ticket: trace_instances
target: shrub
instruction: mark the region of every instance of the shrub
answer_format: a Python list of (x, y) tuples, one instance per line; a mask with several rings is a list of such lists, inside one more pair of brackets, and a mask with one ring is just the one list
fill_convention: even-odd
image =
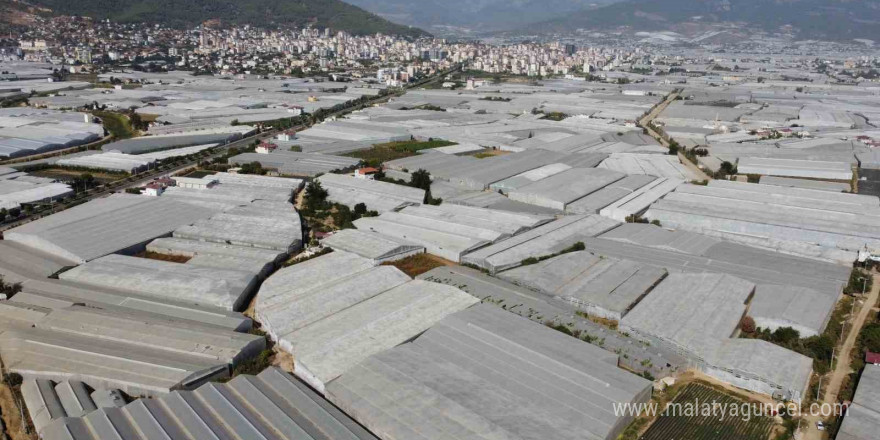
[(5, 282), (2, 276), (0, 276), (0, 293), (5, 294), (9, 298), (10, 298), (22, 290), (22, 285), (19, 283), (10, 284)]
[(844, 293), (848, 295), (871, 291), (873, 282), (872, 276), (860, 269), (854, 269), (851, 273), (847, 286), (844, 289)]
[(10, 373), (6, 375), (6, 381), (11, 387), (15, 387), (20, 386), (23, 382), (23, 378), (20, 374), (16, 373)]
[(800, 335), (798, 331), (790, 327), (783, 327), (778, 329), (773, 333), (771, 337), (771, 341), (783, 346), (790, 346), (796, 342), (800, 339)]
[(584, 251), (586, 248), (584, 243), (582, 242), (578, 242), (560, 252), (560, 254), (568, 253), (573, 252), (580, 251)]
[(564, 325), (551, 322), (548, 322), (546, 325), (551, 328), (558, 331), (566, 334), (570, 336), (573, 336), (571, 329)]

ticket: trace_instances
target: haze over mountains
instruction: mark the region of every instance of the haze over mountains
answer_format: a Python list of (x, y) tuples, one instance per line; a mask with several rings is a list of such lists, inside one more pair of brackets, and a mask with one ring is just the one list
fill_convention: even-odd
[(559, 18), (569, 13), (587, 11), (622, 0), (345, 0), (395, 22), (413, 25), (431, 31), (455, 30), (477, 32), (513, 30), (522, 26)]
[(593, 30), (606, 30), (626, 27), (632, 31), (658, 31), (699, 32), (724, 24), (741, 24), (772, 33), (785, 33), (801, 39), (877, 39), (880, 34), (880, 2), (873, 0), (472, 0), (347, 0), (355, 4), (399, 23), (418, 26), (433, 31), (458, 28), (478, 33), (483, 33), (501, 30), (526, 34), (570, 33), (580, 29)]
[(723, 23), (740, 23), (769, 32), (785, 32), (801, 39), (827, 39), (838, 40), (862, 38), (873, 39), (880, 37), (880, 2), (873, 0), (629, 0), (592, 11), (583, 11), (532, 25), (528, 28), (535, 32), (569, 32), (578, 29), (602, 29), (621, 26), (628, 26), (636, 30), (683, 30), (688, 27), (695, 28)]
[(675, 31), (689, 36), (721, 28), (740, 28), (743, 36), (755, 30), (788, 35), (800, 39), (846, 40), (859, 39), (877, 39), (880, 34), (880, 1), (874, 0), (344, 0), (195, 0), (0, 0), (0, 22), (26, 22), (28, 15), (45, 14), (81, 15), (124, 22), (150, 22), (180, 27), (191, 26), (210, 20), (218, 20), (222, 23), (299, 27), (309, 24), (347, 31), (357, 34), (381, 33), (414, 36), (432, 34), (447, 36), (485, 36), (503, 32), (509, 35), (563, 35), (586, 31), (623, 30), (633, 32)]

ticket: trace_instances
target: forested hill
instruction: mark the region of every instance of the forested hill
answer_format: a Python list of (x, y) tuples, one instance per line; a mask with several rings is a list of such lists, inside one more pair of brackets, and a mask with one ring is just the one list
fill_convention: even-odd
[[(29, 3), (47, 7), (57, 14), (89, 16), (98, 19), (109, 19), (121, 22), (135, 22), (158, 23), (178, 27), (194, 26), (209, 20), (219, 20), (225, 24), (248, 24), (259, 26), (301, 27), (307, 24), (350, 32), (359, 35), (377, 33), (410, 36), (419, 36), (427, 34), (423, 30), (396, 24), (362, 9), (339, 0), (28, 0)], [(1, 4), (11, 0), (0, 0)]]

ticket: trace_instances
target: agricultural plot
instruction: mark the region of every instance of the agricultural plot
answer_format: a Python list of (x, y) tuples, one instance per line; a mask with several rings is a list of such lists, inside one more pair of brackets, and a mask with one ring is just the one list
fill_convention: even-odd
[(735, 405), (741, 409), (747, 408), (745, 402), (702, 385), (690, 384), (677, 395), (672, 404), (668, 406), (651, 427), (641, 436), (640, 440), (767, 440), (774, 421), (770, 417), (751, 414), (744, 415), (741, 411), (732, 416), (731, 410)]
[(345, 154), (344, 156), (356, 158), (363, 160), (368, 166), (379, 166), (383, 163), (394, 160), (417, 155), (419, 151), (427, 149), (456, 145), (457, 143), (439, 139), (433, 139), (428, 141), (404, 141), (381, 144), (376, 144), (372, 148)]

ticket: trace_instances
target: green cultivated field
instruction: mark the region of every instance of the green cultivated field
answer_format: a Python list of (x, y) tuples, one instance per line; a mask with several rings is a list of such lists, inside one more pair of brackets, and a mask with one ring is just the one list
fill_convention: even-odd
[[(730, 417), (728, 411), (722, 421), (720, 415), (713, 416), (705, 416), (699, 413), (692, 415), (674, 414), (670, 413), (672, 407), (668, 407), (664, 412), (645, 433), (639, 440), (767, 440), (774, 421), (769, 417), (764, 416), (758, 417), (752, 415), (749, 421), (745, 421), (742, 417)], [(695, 404), (701, 407), (705, 405), (742, 405), (743, 401), (699, 384), (690, 384), (676, 396), (673, 402), (681, 404), (680, 409), (688, 403)]]
[(428, 141), (415, 141), (417, 140), (394, 142), (374, 145), (372, 148), (345, 154), (345, 156), (361, 159), (370, 166), (377, 167), (383, 163), (389, 161), (417, 155), (419, 151), (426, 149), (455, 145), (457, 143), (439, 139), (435, 139)]

